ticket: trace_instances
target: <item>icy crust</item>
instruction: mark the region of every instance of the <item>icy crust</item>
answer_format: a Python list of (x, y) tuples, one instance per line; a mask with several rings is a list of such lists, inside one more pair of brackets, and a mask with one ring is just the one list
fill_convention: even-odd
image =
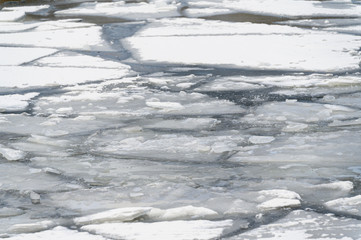
[(75, 230), (71, 230), (60, 226), (53, 229), (36, 233), (30, 234), (22, 234), (16, 235), (8, 238), (6, 239), (13, 240), (46, 240), (50, 239), (55, 240), (74, 239), (83, 240), (106, 240), (106, 238), (84, 232), (79, 232)]
[[(40, 23), (24, 23), (22, 27), (27, 27), (30, 31), (22, 31), (16, 32), (15, 30), (19, 28), (19, 25), (10, 25), (6, 24), (7, 32), (0, 31), (0, 44), (8, 46), (37, 47), (41, 47), (63, 49), (90, 50), (99, 51), (112, 51), (112, 50), (106, 41), (102, 37), (102, 28), (93, 24), (77, 22), (79, 20), (67, 20), (61, 21), (52, 21)], [(67, 42), (63, 40), (67, 38)], [(13, 26), (16, 29), (12, 29)]]
[(142, 20), (152, 18), (160, 18), (180, 16), (177, 10), (177, 5), (171, 3), (166, 1), (152, 1), (148, 3), (144, 2), (136, 3), (126, 3), (119, 1), (120, 2), (102, 3), (84, 3), (74, 8), (58, 11), (54, 12), (56, 16), (97, 16), (113, 18), (117, 18), (131, 20)]
[(213, 21), (205, 21), (197, 19), (163, 19), (154, 21), (131, 37), (125, 39), (121, 42), (131, 51), (137, 60), (147, 62), (163, 62), (181, 64), (196, 64), (250, 69), (273, 70), (320, 71), (335, 72), (359, 69), (360, 58), (357, 53), (360, 39), (358, 36), (311, 30), (304, 30), (285, 26), (245, 23), (229, 23)]
[(220, 237), (225, 229), (231, 227), (233, 222), (232, 220), (215, 221), (199, 220), (193, 221), (180, 221), (166, 222), (144, 223), (108, 223), (96, 225), (90, 225), (82, 227), (81, 230), (88, 231), (93, 234), (97, 234), (114, 239), (128, 239), (137, 240), (153, 238), (154, 239), (170, 239), (189, 240), (197, 238), (198, 239), (212, 239)]
[(273, 0), (267, 1), (261, 0), (249, 1), (245, 0), (237, 1), (229, 1), (226, 0), (222, 1), (187, 1), (190, 10), (195, 9), (209, 9), (208, 12), (214, 9), (214, 15), (217, 14), (217, 8), (228, 9), (234, 12), (247, 13), (259, 15), (266, 15), (279, 17), (280, 16), (284, 17), (315, 16), (324, 17), (328, 16), (337, 17), (356, 17), (360, 16), (360, 6), (352, 3), (354, 1), (329, 1), (325, 2), (300, 0)]
[(25, 16), (27, 12), (36, 12), (36, 11), (44, 9), (49, 8), (49, 5), (42, 5), (38, 6), (32, 6), (12, 7), (5, 7), (1, 9), (0, 14), (0, 22), (8, 22), (20, 20)]
[(343, 218), (337, 217), (331, 214), (319, 214), (314, 212), (301, 210), (297, 210), (292, 212), (285, 217), (273, 223), (261, 226), (257, 228), (234, 237), (226, 238), (230, 240), (247, 239), (251, 240), (256, 239), (268, 240), (275, 239), (298, 239), (296, 240), (311, 239), (359, 239), (361, 232), (361, 221), (353, 219)]

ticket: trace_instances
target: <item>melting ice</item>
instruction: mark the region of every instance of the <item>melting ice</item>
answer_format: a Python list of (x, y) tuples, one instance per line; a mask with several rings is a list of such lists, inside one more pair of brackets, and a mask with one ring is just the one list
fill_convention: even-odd
[(101, 1), (66, 0), (51, 2), (0, 3), (0, 237), (11, 239), (195, 239), (361, 239), (361, 83), (360, 78), (361, 6), (358, 1), (255, 0), (213, 1), (182, 0), (176, 1)]

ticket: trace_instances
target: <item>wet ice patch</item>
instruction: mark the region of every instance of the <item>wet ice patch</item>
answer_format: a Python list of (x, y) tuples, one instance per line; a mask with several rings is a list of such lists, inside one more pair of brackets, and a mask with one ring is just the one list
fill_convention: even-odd
[[(334, 72), (359, 69), (359, 56), (353, 54), (358, 48), (359, 37), (355, 36), (310, 30), (303, 30), (290, 27), (247, 23), (220, 23), (216, 21), (203, 21), (195, 19), (177, 19), (173, 20), (161, 20), (152, 22), (134, 35), (122, 41), (126, 47), (132, 51), (135, 58), (140, 61), (149, 62), (162, 62), (182, 64), (195, 64), (219, 66), (225, 66), (233, 68), (257, 69), (270, 70), (323, 71)], [(218, 25), (222, 25), (221, 30), (217, 30)], [(209, 22), (215, 23), (209, 26)]]
[(99, 3), (98, 2), (92, 3), (84, 3), (74, 8), (64, 10), (56, 11), (55, 14), (57, 16), (99, 16), (104, 17), (124, 19), (131, 20), (142, 20), (152, 18), (159, 18), (172, 17), (179, 16), (176, 5), (172, 3), (168, 3), (167, 1), (151, 1), (153, 2), (127, 3), (121, 2)]
[(196, 220), (194, 221), (177, 221), (167, 222), (145, 223), (109, 223), (97, 225), (90, 225), (82, 227), (81, 229), (88, 232), (116, 239), (130, 239), (137, 240), (150, 238), (150, 236), (155, 239), (174, 239), (185, 240), (197, 238), (198, 239), (211, 239), (220, 237), (225, 229), (231, 227), (233, 220), (213, 221), (215, 222), (204, 220)]
[(360, 236), (361, 230), (361, 221), (353, 219), (338, 217), (328, 214), (320, 214), (301, 210), (297, 210), (292, 212), (285, 217), (275, 222), (261, 226), (249, 231), (227, 239), (237, 240), (238, 239), (263, 239), (275, 239), (329, 239), (356, 239)]

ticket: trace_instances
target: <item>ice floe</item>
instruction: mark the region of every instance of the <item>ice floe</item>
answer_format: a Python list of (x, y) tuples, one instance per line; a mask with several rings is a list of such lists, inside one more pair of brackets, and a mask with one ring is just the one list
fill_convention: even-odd
[(13, 236), (8, 238), (10, 240), (45, 240), (49, 239), (58, 240), (69, 239), (90, 240), (104, 240), (106, 239), (100, 236), (94, 235), (84, 232), (79, 232), (75, 230), (71, 230), (64, 227), (56, 227), (53, 229), (49, 230), (31, 234), (21, 234)]
[(18, 65), (26, 63), (37, 59), (51, 54), (55, 53), (57, 50), (45, 48), (33, 48), (11, 47), (0, 47), (0, 55), (5, 57), (0, 58), (0, 65)]
[(28, 233), (41, 231), (49, 229), (57, 225), (56, 224), (54, 221), (46, 220), (48, 221), (43, 221), (39, 222), (24, 224), (16, 224), (11, 227), (10, 227), (8, 231), (11, 233)]
[(339, 212), (346, 213), (354, 215), (361, 216), (361, 195), (357, 195), (357, 196), (346, 198), (342, 198), (329, 201), (325, 203), (325, 206), (329, 209)]
[(41, 5), (39, 6), (28, 6), (6, 7), (2, 8), (0, 12), (0, 22), (5, 21), (15, 21), (20, 20), (25, 16), (27, 12), (35, 12), (39, 10), (49, 8), (49, 5)]
[[(226, 23), (214, 21), (205, 21), (197, 19), (169, 19), (154, 21), (131, 37), (121, 41), (125, 46), (132, 51), (135, 58), (140, 61), (178, 64), (224, 66), (234, 68), (270, 70), (317, 71), (339, 72), (359, 69), (360, 57), (352, 53), (357, 52), (360, 38), (355, 36), (310, 30), (303, 30), (292, 27), (245, 23)], [(219, 25), (223, 27), (218, 29)]]
[(299, 210), (295, 210), (285, 217), (280, 219), (275, 222), (264, 225), (233, 237), (227, 238), (232, 240), (243, 239), (300, 239), (298, 240), (307, 239), (358, 239), (360, 235), (361, 222), (358, 220), (333, 216), (332, 214), (321, 214), (310, 211)]
[(91, 233), (96, 234), (115, 239), (145, 239), (149, 238), (160, 239), (175, 239), (184, 240), (197, 238), (198, 239), (212, 239), (220, 237), (225, 229), (231, 227), (233, 222), (232, 220), (215, 221), (199, 220), (192, 221), (176, 221), (166, 222), (144, 223), (108, 223), (96, 225), (90, 225), (82, 227), (81, 230), (87, 231)]
[(21, 94), (6, 95), (0, 96), (0, 113), (3, 112), (14, 112), (25, 111), (29, 105), (29, 101), (33, 98), (37, 96), (38, 96), (39, 93), (26, 93), (28, 94), (20, 95)]
[(25, 153), (22, 151), (10, 148), (4, 147), (4, 146), (0, 144), (0, 154), (5, 158), (10, 161), (15, 161), (23, 159), (25, 157)]
[(126, 3), (122, 1), (117, 2), (101, 3), (96, 2), (88, 3), (84, 3), (74, 8), (64, 10), (56, 11), (55, 14), (57, 16), (99, 16), (111, 18), (115, 18), (131, 20), (142, 20), (152, 18), (160, 18), (180, 16), (177, 10), (177, 5), (163, 1), (133, 3)]

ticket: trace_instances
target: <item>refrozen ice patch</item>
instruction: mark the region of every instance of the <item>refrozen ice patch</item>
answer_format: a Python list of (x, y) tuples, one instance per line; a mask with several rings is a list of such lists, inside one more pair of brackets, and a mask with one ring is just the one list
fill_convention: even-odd
[(9, 161), (16, 161), (24, 158), (25, 157), (25, 153), (22, 151), (10, 148), (8, 148), (0, 144), (0, 154)]
[(325, 206), (330, 209), (334, 211), (347, 213), (349, 214), (361, 216), (361, 195), (358, 195), (353, 197), (347, 198), (342, 198), (329, 201), (325, 203)]
[(43, 48), (31, 48), (11, 47), (0, 47), (0, 56), (4, 56), (0, 59), (0, 66), (3, 65), (20, 65), (48, 55), (55, 53), (58, 50)]
[(104, 17), (124, 19), (131, 20), (143, 20), (151, 18), (162, 18), (179, 16), (176, 5), (165, 1), (146, 2), (134, 3), (126, 3), (122, 1), (120, 2), (98, 3), (99, 2), (84, 3), (74, 8), (59, 11), (55, 12), (55, 16), (99, 16)]
[(0, 12), (0, 22), (6, 21), (10, 22), (11, 21), (15, 21), (19, 20), (25, 16), (27, 12), (34, 12), (39, 10), (48, 8), (50, 6), (48, 5), (42, 5), (38, 6), (35, 6), (9, 7), (2, 8)]
[[(29, 105), (29, 101), (33, 98), (37, 96), (39, 93), (26, 93), (28, 94), (20, 95), (21, 94), (6, 95), (0, 96), (0, 113), (9, 112), (14, 112), (25, 111)], [(0, 73), (1, 71), (1, 66), (0, 68)]]
[[(338, 72), (359, 69), (360, 57), (354, 52), (358, 52), (360, 37), (356, 36), (311, 30), (304, 30), (292, 27), (245, 23), (220, 23), (216, 21), (202, 21), (198, 19), (164, 19), (151, 23), (131, 37), (124, 39), (123, 44), (131, 51), (137, 60), (152, 63), (156, 62), (160, 63), (191, 64), (218, 66), (225, 66), (233, 68), (272, 70), (317, 71)], [(218, 31), (219, 24), (223, 27)]]
[(87, 231), (91, 233), (96, 234), (115, 239), (134, 240), (142, 240), (151, 238), (154, 239), (161, 239), (188, 240), (192, 240), (196, 238), (200, 240), (219, 238), (224, 230), (232, 226), (233, 221), (231, 220), (217, 221), (195, 220), (193, 221), (176, 221), (166, 222), (144, 223), (136, 222), (138, 223), (109, 223), (97, 225), (90, 225), (82, 227), (81, 230)]
[(101, 236), (99, 236), (91, 234), (84, 232), (79, 232), (75, 230), (70, 230), (64, 227), (62, 227), (58, 226), (53, 229), (36, 233), (30, 234), (22, 234), (16, 235), (8, 238), (6, 239), (13, 240), (50, 240), (48, 239), (57, 240), (71, 239), (86, 240), (107, 240)]
[(239, 240), (243, 239), (256, 240), (264, 240), (293, 239), (301, 240), (306, 239), (328, 239), (359, 239), (361, 232), (361, 221), (353, 219), (336, 217), (330, 214), (320, 214), (301, 210), (297, 210), (292, 212), (285, 217), (273, 223), (264, 225), (249, 231), (226, 239), (233, 240)]

